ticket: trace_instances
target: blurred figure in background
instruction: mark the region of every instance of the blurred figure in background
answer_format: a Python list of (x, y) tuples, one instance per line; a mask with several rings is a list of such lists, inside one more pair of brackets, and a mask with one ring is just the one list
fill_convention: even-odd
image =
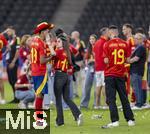
[[(48, 82), (48, 94), (45, 94), (44, 96), (44, 100), (43, 105), (44, 109), (49, 109), (50, 107), (50, 105), (55, 104), (54, 89), (53, 87), (54, 83), (53, 85), (54, 81), (54, 77), (53, 66), (53, 60), (50, 60), (47, 64), (48, 79), (47, 84)], [(54, 48), (56, 44), (56, 37), (53, 36), (51, 32), (49, 32), (49, 36), (46, 36), (45, 40), (44, 40), (46, 44), (46, 53), (48, 58), (51, 54), (48, 44), (51, 43), (51, 44)]]
[(144, 40), (145, 38), (143, 34), (140, 33), (136, 33), (134, 39), (135, 39), (135, 43), (136, 47), (134, 51), (131, 56), (130, 60), (131, 68), (130, 67), (131, 80), (132, 86), (134, 90), (136, 98), (136, 103), (134, 107), (131, 108), (135, 110), (137, 109), (141, 109), (144, 103), (143, 100), (142, 83), (142, 78), (144, 74), (144, 68), (146, 60), (146, 48), (144, 46)]
[[(96, 84), (96, 104), (94, 108), (96, 109), (103, 108), (108, 108), (105, 106), (107, 106), (105, 102), (106, 102), (105, 88), (104, 75), (104, 70), (106, 65), (104, 64), (103, 49), (104, 44), (107, 42), (108, 38), (108, 28), (106, 27), (104, 27), (100, 29), (100, 35), (101, 35), (100, 37), (95, 44), (94, 47), (93, 52), (94, 50), (95, 60), (95, 68)], [(104, 100), (104, 105), (103, 107), (99, 106), (102, 105), (99, 103), (102, 103), (102, 99), (101, 98), (103, 94)]]
[[(16, 35), (15, 29), (14, 29), (10, 27), (10, 28), (7, 29), (6, 32), (7, 30), (6, 34), (8, 35), (8, 43), (6, 51), (6, 66), (7, 70), (8, 80), (13, 90), (13, 91), (15, 95), (15, 84), (17, 80), (17, 73), (19, 62), (18, 62), (20, 42), (19, 38)], [(19, 101), (14, 97), (14, 99), (15, 100), (11, 101), (15, 103)]]
[(3, 66), (2, 55), (2, 51), (4, 48), (4, 46), (5, 48), (8, 43), (6, 39), (3, 34), (0, 34), (0, 93), (1, 97), (0, 98), (0, 104), (5, 104), (6, 103), (4, 93), (4, 89), (3, 76)]
[(149, 36), (146, 42), (146, 43), (148, 50), (148, 86), (150, 90), (150, 28), (149, 26), (148, 36)]
[[(126, 39), (127, 45), (128, 43), (129, 50), (128, 50), (130, 54), (131, 56), (131, 54), (134, 50), (135, 49), (135, 45), (133, 33), (133, 26), (131, 24), (127, 23), (125, 24), (124, 24), (122, 28), (122, 32)], [(132, 94), (131, 95), (131, 106), (134, 106), (135, 104), (135, 100), (136, 100), (135, 96), (134, 89), (131, 90), (131, 85), (130, 80), (131, 82), (130, 77), (130, 64), (126, 63), (125, 62), (126, 77), (127, 78), (126, 81), (126, 90), (128, 95)]]
[(30, 49), (27, 43), (27, 40), (32, 36), (28, 35), (23, 35), (21, 39), (19, 53), (19, 57), (23, 65), (22, 64), (21, 72), (19, 73), (24, 74), (25, 72), (25, 68), (27, 68), (27, 65), (29, 61)]
[[(93, 50), (95, 43), (97, 39), (97, 36), (93, 34), (91, 35), (90, 35), (89, 39), (89, 43), (87, 47), (87, 51), (85, 55), (85, 59), (86, 69), (85, 81), (82, 89), (82, 95), (81, 99), (80, 108), (88, 108), (89, 103), (90, 99), (91, 91), (94, 80), (95, 72), (95, 66), (94, 68), (95, 62)], [(94, 90), (94, 102), (95, 100), (95, 89)], [(95, 88), (95, 86), (93, 87)]]
[(142, 96), (143, 100), (143, 104), (142, 109), (147, 108), (149, 108), (149, 105), (147, 103), (147, 97), (148, 83), (147, 79), (148, 73), (148, 49), (149, 49), (148, 45), (148, 41), (146, 37), (144, 29), (141, 27), (140, 27), (136, 29), (136, 35), (138, 33), (143, 34), (143, 40), (145, 41), (143, 41), (145, 49), (146, 49), (146, 60), (144, 68), (144, 74), (142, 78), (142, 92), (143, 96), (142, 94), (143, 98)]
[[(75, 57), (75, 63), (80, 66), (81, 70), (80, 71), (75, 73), (75, 79), (76, 79), (74, 83), (74, 97), (79, 97), (79, 91), (78, 93), (79, 88), (82, 88), (83, 78), (84, 80), (84, 68), (83, 70), (84, 66), (84, 56), (86, 47), (84, 43), (80, 38), (80, 33), (77, 31), (73, 31), (71, 34), (71, 39), (73, 40), (73, 44), (75, 47), (75, 48), (80, 52), (76, 54)], [(80, 85), (81, 87), (79, 87)]]
[(18, 106), (19, 108), (24, 109), (28, 108), (28, 104), (33, 102), (35, 98), (35, 93), (33, 87), (33, 83), (31, 79), (31, 74), (30, 65), (26, 65), (28, 66), (26, 69), (25, 73), (19, 76), (19, 77), (15, 85), (15, 89), (16, 89), (15, 93), (15, 97), (19, 100), (20, 100), (20, 102)]

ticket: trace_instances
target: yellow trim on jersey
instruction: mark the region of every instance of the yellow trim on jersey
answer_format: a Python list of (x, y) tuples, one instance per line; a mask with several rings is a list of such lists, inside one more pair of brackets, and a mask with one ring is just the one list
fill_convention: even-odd
[(130, 67), (130, 64), (125, 64), (125, 67)]
[(41, 84), (38, 88), (35, 94), (38, 95), (41, 93), (47, 81), (48, 77), (48, 73), (46, 71), (46, 73), (43, 80)]
[(134, 38), (132, 36), (130, 39), (132, 46), (134, 46)]

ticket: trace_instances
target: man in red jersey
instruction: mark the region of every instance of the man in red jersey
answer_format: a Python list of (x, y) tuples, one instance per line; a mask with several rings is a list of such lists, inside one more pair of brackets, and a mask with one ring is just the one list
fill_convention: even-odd
[(0, 34), (0, 91), (1, 95), (0, 104), (5, 104), (4, 95), (4, 86), (2, 77), (3, 71), (2, 57), (2, 51), (3, 47), (7, 45), (7, 43), (8, 43), (3, 34)]
[[(129, 50), (130, 56), (131, 54), (134, 50), (135, 49), (135, 45), (133, 36), (132, 31), (133, 33), (133, 26), (130, 24), (127, 23), (123, 25), (122, 30), (123, 34), (126, 38), (126, 42), (128, 43), (129, 48), (128, 52)], [(131, 86), (130, 81), (130, 64), (125, 64), (126, 72), (127, 81), (126, 82), (126, 86), (127, 94), (129, 95), (131, 90), (129, 89), (131, 88), (130, 84)], [(131, 104), (134, 105), (135, 101), (135, 94), (132, 89), (131, 96)]]
[(104, 128), (108, 128), (115, 127), (119, 126), (119, 117), (117, 108), (116, 103), (116, 92), (118, 92), (122, 104), (124, 116), (127, 122), (128, 122), (128, 126), (134, 126), (135, 124), (134, 120), (134, 116), (130, 107), (126, 91), (124, 75), (125, 72), (124, 65), (129, 56), (128, 46), (126, 42), (119, 38), (118, 37), (119, 34), (118, 29), (116, 26), (110, 26), (109, 31), (110, 40), (104, 44), (104, 61), (106, 65), (105, 72), (105, 82), (107, 103), (108, 103), (110, 111), (111, 123), (108, 124), (104, 126), (101, 127)]
[[(46, 49), (46, 43), (44, 42), (49, 34), (49, 30), (53, 28), (55, 26), (52, 24), (48, 24), (47, 22), (43, 22), (43, 23), (38, 24), (34, 32), (34, 34), (36, 34), (33, 38), (31, 44), (31, 67), (32, 75), (34, 86), (34, 87), (36, 94), (35, 106), (36, 110), (40, 110), (42, 109), (43, 99), (44, 94), (46, 94), (48, 93), (47, 78), (46, 63), (50, 61), (51, 57), (52, 56), (48, 56), (47, 58)], [(41, 125), (41, 123), (39, 122), (37, 122), (37, 125)], [(52, 46), (49, 46), (50, 50), (54, 50), (50, 47)], [(53, 51), (50, 53), (53, 54)]]
[(93, 50), (95, 58), (95, 68), (96, 84), (96, 106), (93, 108), (98, 109), (100, 108), (100, 100), (101, 94), (102, 92), (105, 98), (105, 91), (104, 86), (105, 88), (104, 76), (104, 72), (105, 66), (103, 54), (103, 47), (106, 42), (108, 39), (108, 28), (106, 27), (102, 27), (104, 28), (101, 28), (100, 32), (101, 36), (100, 37), (95, 44)]

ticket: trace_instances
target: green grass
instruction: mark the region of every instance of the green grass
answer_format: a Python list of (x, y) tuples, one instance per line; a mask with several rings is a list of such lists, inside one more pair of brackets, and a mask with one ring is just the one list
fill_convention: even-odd
[[(20, 123), (17, 130), (13, 130), (11, 125), (10, 124), (10, 129), (8, 130), (6, 130), (6, 121), (5, 123), (6, 115), (6, 109), (14, 109), (12, 110), (11, 110), (14, 120), (16, 120), (19, 112), (20, 110), (19, 108), (18, 110), (17, 104), (12, 104), (8, 102), (11, 102), (13, 99), (13, 92), (10, 86), (6, 81), (5, 83), (5, 98), (7, 102), (8, 103), (4, 105), (0, 105), (0, 134), (42, 134), (40, 133), (45, 134), (49, 134), (50, 131), (49, 130), (50, 123), (48, 123), (48, 127), (46, 129), (42, 130), (37, 130), (33, 128), (32, 123), (35, 122), (34, 118), (32, 117), (34, 116), (32, 116), (35, 111), (34, 110), (30, 110), (31, 114), (30, 113), (31, 129), (27, 130), (26, 127), (27, 129), (26, 124), (27, 126), (26, 120), (27, 118), (26, 117), (30, 115), (27, 115), (25, 110), (24, 113), (25, 111), (25, 129), (23, 130), (20, 129)], [(45, 111), (47, 114), (49, 118), (49, 114), (50, 112), (48, 111)], [(50, 118), (49, 119), (48, 117), (47, 122), (50, 122)], [(28, 109), (27, 111), (29, 111)]]
[[(101, 126), (104, 125), (110, 121), (109, 118), (109, 112), (107, 111), (101, 111), (103, 110), (95, 111), (91, 110), (85, 111), (86, 110), (82, 111), (84, 115), (84, 125), (80, 127), (77, 126), (76, 122), (74, 122), (71, 114), (70, 111), (65, 112), (65, 126), (63, 127), (54, 127), (55, 117), (56, 116), (55, 111), (51, 112), (51, 129), (50, 127), (51, 134), (60, 134), (61, 131), (61, 134), (101, 134), (99, 133), (104, 134), (149, 134), (150, 128), (149, 124), (150, 120), (150, 111), (148, 110), (141, 111), (137, 112), (134, 112), (136, 120), (136, 126), (132, 127), (128, 127), (126, 121), (124, 120), (122, 112), (119, 112), (120, 116), (120, 126), (116, 128), (106, 129), (101, 129)], [(94, 114), (103, 114), (102, 119), (92, 120), (91, 117)]]
[(11, 86), (7, 83), (9, 82), (5, 82), (4, 84), (5, 92), (5, 99), (7, 103), (8, 104), (2, 105), (0, 105), (0, 109), (16, 109), (17, 107), (17, 105), (15, 104), (9, 104), (11, 103), (8, 103), (12, 101), (14, 97), (13, 96), (13, 92)]
[[(77, 125), (73, 118), (72, 114), (71, 114), (70, 110), (66, 111), (64, 111), (65, 122), (65, 126), (61, 127), (55, 127), (55, 123), (56, 113), (54, 106), (52, 109), (50, 119), (50, 128), (51, 134), (149, 134), (150, 132), (150, 109), (139, 111), (135, 111), (134, 113), (136, 121), (136, 126), (132, 127), (128, 127), (127, 124), (127, 123), (124, 119), (123, 114), (120, 110), (119, 112), (120, 118), (120, 126), (116, 128), (106, 129), (101, 129), (101, 126), (106, 124), (110, 122), (109, 111), (107, 110), (93, 110), (92, 107), (93, 101), (93, 97), (92, 95), (89, 108), (87, 111), (86, 109), (82, 110), (82, 112), (84, 116), (84, 125), (79, 127)], [(5, 95), (7, 102), (10, 102), (13, 98), (12, 94), (13, 95), (12, 91), (10, 87), (6, 82), (5, 85)], [(17, 108), (17, 105), (15, 104), (7, 104), (5, 105), (0, 105), (0, 109), (13, 109)], [(102, 115), (102, 119), (91, 119), (92, 115), (93, 115), (96, 114)], [(76, 104), (78, 104), (79, 106), (80, 100), (81, 99), (75, 99)]]
[[(150, 124), (149, 126), (150, 120), (150, 109), (139, 111), (134, 111), (135, 118), (136, 122), (136, 126), (132, 127), (128, 127), (127, 123), (124, 118), (123, 114), (124, 113), (119, 110), (120, 120), (120, 126), (116, 128), (106, 129), (101, 129), (101, 125), (105, 125), (110, 122), (109, 110), (93, 110), (92, 108), (93, 100), (93, 96), (92, 94), (89, 108), (87, 111), (86, 109), (82, 110), (82, 112), (84, 116), (84, 122), (83, 126), (78, 127), (75, 121), (74, 120), (70, 110), (66, 111), (64, 111), (65, 122), (65, 126), (59, 127), (55, 127), (55, 123), (56, 113), (55, 108), (52, 109), (51, 114), (51, 120), (50, 124), (51, 128), (50, 127), (51, 134), (149, 134), (150, 132)], [(100, 119), (93, 119), (91, 118), (93, 114), (102, 115), (102, 118)], [(76, 104), (79, 105), (80, 103), (80, 99), (75, 99)], [(120, 104), (120, 102), (118, 99), (117, 103)]]

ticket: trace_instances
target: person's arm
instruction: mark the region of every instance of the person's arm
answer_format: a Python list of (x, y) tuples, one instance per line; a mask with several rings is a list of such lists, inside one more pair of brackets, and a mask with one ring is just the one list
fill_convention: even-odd
[(50, 52), (52, 56), (56, 56), (56, 52), (55, 51), (53, 45), (49, 45)]
[(51, 55), (54, 56), (56, 55), (54, 48), (55, 44), (56, 46), (55, 41), (53, 41), (51, 37), (50, 38), (49, 34), (47, 34), (46, 39), (46, 43), (48, 46), (50, 50)]
[(131, 64), (135, 62), (138, 62), (140, 58), (144, 55), (145, 50), (144, 47), (140, 47), (136, 50), (135, 55), (135, 56), (129, 59), (129, 63)]
[(19, 56), (19, 50), (17, 49), (14, 57), (12, 61), (9, 66), (9, 68), (13, 68), (14, 67), (17, 60)]
[(104, 59), (104, 63), (107, 64), (109, 63), (109, 59), (105, 57)]
[(107, 43), (105, 43), (103, 47), (103, 52), (104, 62), (105, 64), (109, 64), (108, 51), (107, 47)]
[(56, 53), (53, 48), (52, 46), (49, 46), (50, 51), (51, 55), (47, 57), (44, 55), (40, 56), (40, 63), (43, 64), (47, 63), (48, 62), (52, 59), (52, 57), (56, 55)]
[(47, 63), (48, 62), (52, 59), (53, 56), (50, 55), (49, 57), (41, 56), (40, 59), (40, 63), (43, 64)]
[(139, 61), (140, 58), (137, 56), (132, 57), (134, 58), (129, 58), (128, 57), (127, 62), (131, 64), (135, 62)]

